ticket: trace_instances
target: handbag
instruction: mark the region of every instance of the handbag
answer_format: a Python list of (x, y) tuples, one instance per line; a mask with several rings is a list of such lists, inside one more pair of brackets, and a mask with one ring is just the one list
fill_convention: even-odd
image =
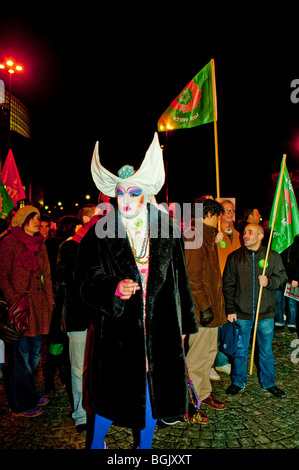
[(220, 351), (233, 358), (237, 357), (244, 356), (244, 348), (243, 337), (240, 325), (235, 322), (227, 322), (220, 328), (219, 347)]
[(31, 271), (27, 287), (24, 294), (11, 305), (8, 309), (8, 320), (14, 327), (19, 334), (24, 334), (29, 326), (29, 319), (30, 311), (28, 295), (29, 289), (30, 289), (33, 271)]

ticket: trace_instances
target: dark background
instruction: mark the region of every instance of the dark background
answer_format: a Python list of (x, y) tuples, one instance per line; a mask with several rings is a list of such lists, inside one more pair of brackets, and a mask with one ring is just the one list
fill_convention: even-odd
[[(130, 4), (113, 4), (105, 8), (84, 3), (66, 8), (52, 3), (40, 9), (29, 5), (1, 7), (0, 24), (0, 60), (10, 55), (25, 66), (24, 74), (13, 77), (12, 91), (28, 108), (32, 117), (32, 141), (15, 144), (14, 155), (22, 179), (42, 182), (45, 204), (53, 204), (61, 199), (66, 209), (89, 192), (93, 202), (97, 202), (98, 192), (90, 175), (90, 163), (96, 139), (100, 141), (101, 162), (114, 173), (125, 163), (139, 167), (156, 130), (159, 117), (190, 80), (214, 57), (215, 62), (218, 106), (218, 126), (220, 181), (220, 196), (236, 198), (239, 212), (247, 205), (257, 206), (265, 217), (272, 204), (274, 188), (271, 175), (279, 171), (283, 154), (287, 153), (287, 169), (297, 176), (299, 154), (299, 105), (291, 102), (291, 81), (299, 77), (296, 12), (286, 6), (263, 10), (251, 4), (244, 7), (212, 5), (210, 10), (184, 3), (175, 9), (167, 4), (151, 2), (148, 6), (137, 7)], [(213, 123), (168, 133), (165, 157), (168, 161), (169, 201), (191, 202), (193, 198), (207, 193), (216, 197), (214, 130)], [(165, 187), (157, 197), (159, 202), (165, 202)], [(161, 143), (165, 143), (165, 134), (159, 133)]]

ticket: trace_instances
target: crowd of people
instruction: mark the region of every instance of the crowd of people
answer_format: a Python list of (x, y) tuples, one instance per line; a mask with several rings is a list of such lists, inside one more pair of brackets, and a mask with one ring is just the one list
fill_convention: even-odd
[[(0, 308), (0, 337), (5, 345), (5, 357), (1, 360), (8, 404), (13, 413), (26, 417), (38, 416), (49, 401), (48, 394), (55, 389), (55, 373), (59, 373), (60, 380), (69, 386), (75, 427), (79, 433), (85, 430), (89, 421), (93, 423), (91, 449), (106, 449), (105, 437), (112, 423), (133, 429), (134, 449), (150, 449), (156, 425), (166, 426), (191, 417), (202, 424), (210, 423), (204, 407), (225, 411), (227, 404), (214, 396), (212, 382), (220, 379), (219, 371), (229, 374), (232, 382), (225, 393), (235, 395), (246, 387), (249, 346), (257, 308), (259, 289), (263, 287), (257, 331), (259, 378), (261, 387), (279, 399), (285, 397), (285, 392), (276, 386), (272, 344), (275, 328), (289, 327), (290, 332), (296, 332), (297, 301), (284, 296), (285, 285), (289, 281), (295, 288), (299, 281), (299, 247), (298, 236), (282, 256), (270, 250), (266, 272), (263, 276), (263, 264), (266, 255), (265, 232), (260, 222), (261, 216), (257, 207), (244, 211), (244, 221), (236, 228), (234, 203), (230, 200), (219, 202), (208, 196), (194, 200), (191, 224), (183, 234), (165, 209), (161, 210), (155, 199), (164, 183), (165, 175), (161, 148), (156, 133), (139, 169), (126, 165), (115, 175), (107, 171), (101, 164), (98, 145), (95, 146), (91, 168), (93, 179), (105, 204), (88, 204), (79, 209), (78, 215), (60, 217), (53, 231), (53, 221), (33, 204), (28, 203), (17, 209), (9, 221), (1, 221), (0, 264), (0, 285), (2, 300), (11, 306), (27, 289), (30, 308), (29, 328), (21, 335), (8, 319), (6, 308)], [(221, 328), (228, 322), (238, 324), (242, 332), (244, 351), (241, 356), (232, 358), (220, 349)], [(42, 367), (45, 389), (44, 397), (38, 394), (35, 385), (35, 372), (40, 361)], [(195, 208), (201, 203), (203, 211), (199, 226)], [(192, 241), (192, 237), (198, 237), (201, 242), (194, 247), (183, 240)], [(171, 386), (171, 393), (164, 392)]]

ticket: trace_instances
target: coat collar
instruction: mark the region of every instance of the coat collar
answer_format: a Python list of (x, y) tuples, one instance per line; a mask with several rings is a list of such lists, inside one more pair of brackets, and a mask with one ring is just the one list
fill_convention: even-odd
[[(172, 259), (172, 254), (174, 242), (173, 231), (176, 230), (173, 226), (172, 220), (169, 215), (157, 209), (155, 206), (148, 204), (148, 208), (150, 217), (150, 249), (148, 286), (157, 287), (162, 285), (166, 276), (168, 266)], [(106, 221), (107, 223), (106, 237), (107, 249), (114, 260), (117, 266), (121, 266), (122, 274), (136, 282), (140, 282), (140, 275), (123, 225), (117, 210), (114, 214), (108, 213)], [(115, 215), (115, 223), (110, 219)], [(182, 234), (178, 233), (175, 235), (179, 236)]]
[(263, 256), (265, 252), (265, 248), (264, 245), (261, 244), (259, 248), (256, 250), (252, 250), (248, 249), (244, 244), (245, 252), (250, 256), (252, 256), (252, 253), (254, 253), (254, 255), (258, 257), (258, 256), (262, 255)]

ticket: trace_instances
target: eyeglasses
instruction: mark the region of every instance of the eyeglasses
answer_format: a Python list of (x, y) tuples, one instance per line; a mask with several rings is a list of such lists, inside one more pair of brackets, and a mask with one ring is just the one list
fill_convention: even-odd
[(235, 210), (229, 209), (227, 209), (223, 211), (226, 213), (235, 213)]

